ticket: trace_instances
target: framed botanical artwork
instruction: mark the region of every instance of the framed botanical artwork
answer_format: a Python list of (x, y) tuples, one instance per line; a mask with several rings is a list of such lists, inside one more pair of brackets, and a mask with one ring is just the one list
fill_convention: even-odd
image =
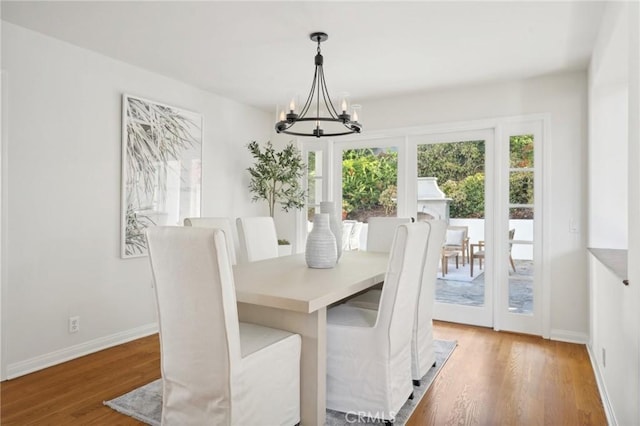
[(147, 252), (145, 229), (151, 226), (170, 225), (181, 225), (185, 217), (200, 217), (201, 189), (201, 169), (203, 126), (202, 115), (197, 113), (166, 105), (125, 94), (123, 98), (122, 171), (121, 256), (125, 258), (145, 256)]

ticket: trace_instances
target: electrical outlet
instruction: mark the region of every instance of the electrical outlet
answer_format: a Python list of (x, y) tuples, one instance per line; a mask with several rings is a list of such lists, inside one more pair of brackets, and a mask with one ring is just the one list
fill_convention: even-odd
[(606, 367), (606, 349), (604, 348), (602, 348), (602, 361), (603, 367)]
[(80, 318), (79, 316), (75, 316), (73, 317), (69, 317), (68, 328), (69, 333), (75, 333), (79, 331), (80, 327)]

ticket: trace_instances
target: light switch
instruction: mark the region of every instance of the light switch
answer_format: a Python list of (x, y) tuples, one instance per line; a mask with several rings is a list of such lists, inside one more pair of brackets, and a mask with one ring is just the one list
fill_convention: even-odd
[(570, 223), (569, 232), (574, 233), (579, 233), (579, 222), (574, 219), (570, 219)]

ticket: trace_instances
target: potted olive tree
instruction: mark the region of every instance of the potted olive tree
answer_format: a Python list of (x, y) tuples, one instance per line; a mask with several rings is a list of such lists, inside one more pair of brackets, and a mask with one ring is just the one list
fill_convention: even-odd
[[(248, 189), (253, 193), (252, 202), (263, 200), (267, 202), (270, 216), (274, 217), (277, 203), (281, 210), (287, 212), (291, 209), (300, 209), (305, 207), (306, 192), (301, 188), (301, 181), (305, 167), (300, 153), (291, 142), (281, 151), (276, 151), (269, 141), (263, 150), (255, 140), (246, 146), (255, 160), (254, 166), (248, 168), (251, 177)], [(289, 241), (279, 239), (280, 253), (291, 253), (291, 247)]]

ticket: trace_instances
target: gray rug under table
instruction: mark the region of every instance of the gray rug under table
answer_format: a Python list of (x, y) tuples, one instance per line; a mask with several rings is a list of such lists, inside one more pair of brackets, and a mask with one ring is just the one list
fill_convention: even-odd
[[(134, 418), (148, 425), (159, 426), (161, 417), (162, 403), (162, 387), (161, 378), (150, 383), (109, 401), (104, 402), (104, 404), (121, 413)], [(394, 425), (405, 425), (414, 410), (457, 345), (457, 341), (434, 340), (436, 355), (436, 365), (429, 370), (422, 379), (420, 387), (414, 386), (414, 399), (406, 402), (396, 416)], [(380, 425), (379, 420), (376, 424), (374, 419), (370, 422), (354, 422), (354, 418), (348, 417), (343, 413), (327, 409), (326, 425), (331, 426), (366, 425)]]

